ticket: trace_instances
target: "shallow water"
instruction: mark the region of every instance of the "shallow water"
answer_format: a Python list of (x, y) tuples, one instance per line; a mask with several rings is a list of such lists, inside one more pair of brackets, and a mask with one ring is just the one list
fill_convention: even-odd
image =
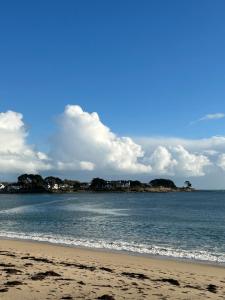
[(131, 251), (135, 253), (166, 256), (181, 258), (202, 260), (213, 262), (225, 263), (225, 191), (204, 191), (203, 192), (181, 193), (85, 193), (50, 195), (0, 195), (0, 236), (5, 237), (37, 240), (65, 244), (73, 246), (82, 246), (115, 250)]

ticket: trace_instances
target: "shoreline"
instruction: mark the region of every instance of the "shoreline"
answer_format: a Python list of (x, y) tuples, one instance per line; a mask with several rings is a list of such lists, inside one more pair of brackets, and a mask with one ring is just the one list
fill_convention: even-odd
[(155, 261), (163, 261), (171, 263), (185, 264), (189, 265), (206, 266), (213, 267), (225, 270), (225, 265), (219, 263), (215, 263), (208, 261), (195, 260), (178, 258), (174, 257), (155, 255), (145, 254), (133, 252), (122, 250), (117, 250), (101, 248), (94, 248), (79, 246), (68, 245), (57, 243), (53, 243), (45, 241), (37, 241), (29, 239), (25, 240), (21, 239), (8, 238), (4, 238), (0, 236), (0, 244), (9, 242), (9, 243), (21, 245), (30, 244), (35, 247), (47, 246), (51, 248), (61, 248), (62, 250), (69, 249), (75, 252), (78, 251), (83, 251), (89, 254), (94, 253), (98, 255), (102, 254), (109, 255), (121, 256), (138, 258), (146, 260)]
[(124, 250), (120, 250), (105, 248), (101, 248), (84, 246), (64, 244), (64, 243), (36, 240), (29, 238), (26, 239), (24, 238), (5, 237), (0, 235), (0, 244), (2, 240), (3, 241), (12, 241), (24, 243), (38, 244), (42, 245), (48, 245), (54, 247), (59, 247), (73, 249), (77, 250), (75, 249), (86, 251), (114, 254), (129, 256), (134, 257), (142, 257), (147, 259), (158, 260), (168, 261), (187, 264), (193, 264), (210, 266), (214, 267), (223, 268), (225, 269), (225, 262), (217, 262), (199, 259), (183, 258), (172, 256), (160, 255), (145, 253), (141, 253), (132, 251)]
[(13, 300), (42, 299), (120, 299), (197, 299), (216, 299), (223, 298), (225, 294), (225, 290), (224, 267), (220, 266), (211, 265), (142, 256), (131, 255), (123, 253), (117, 253), (92, 249), (76, 248), (31, 241), (21, 241), (5, 239), (0, 239), (0, 267), (2, 275), (2, 279), (0, 285), (0, 298)]
[(62, 194), (66, 194), (87, 193), (151, 193), (179, 193), (189, 193), (202, 191), (203, 190), (191, 189), (180, 188), (174, 189), (170, 189), (162, 188), (164, 189), (158, 188), (153, 188), (149, 189), (133, 189), (129, 190), (129, 189), (108, 190), (107, 189), (103, 190), (86, 190), (66, 191), (40, 191), (42, 192), (36, 191), (9, 191), (11, 192), (5, 191), (0, 191), (0, 194), (5, 195), (12, 195), (16, 194), (20, 195), (45, 194), (53, 195)]

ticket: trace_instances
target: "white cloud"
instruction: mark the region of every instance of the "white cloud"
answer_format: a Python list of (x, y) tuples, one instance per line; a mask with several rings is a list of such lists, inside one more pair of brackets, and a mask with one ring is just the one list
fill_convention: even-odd
[[(145, 157), (150, 157), (158, 147), (164, 147), (170, 153), (170, 157), (169, 161), (171, 161), (171, 157), (177, 163), (173, 163), (173, 167), (171, 169), (171, 162), (165, 170), (168, 171), (167, 174), (173, 174), (180, 177), (189, 176), (207, 176), (213, 172), (218, 172), (217, 169), (219, 166), (223, 170), (223, 153), (225, 153), (225, 136), (212, 136), (214, 137), (199, 139), (187, 139), (167, 137), (151, 137), (133, 138), (139, 144), (140, 144), (145, 152)], [(159, 159), (158, 166), (163, 163), (163, 158)]]
[[(188, 141), (179, 139), (167, 141), (164, 139), (160, 140), (154, 139), (147, 139), (148, 143), (147, 148), (143, 140), (135, 141), (128, 137), (120, 137), (115, 134), (106, 126), (101, 122), (97, 113), (89, 113), (82, 110), (82, 108), (76, 105), (68, 105), (59, 120), (59, 127), (52, 146), (51, 156), (55, 164), (55, 168), (61, 170), (94, 170), (108, 174), (112, 172), (128, 174), (152, 174), (156, 175), (163, 174), (167, 175), (198, 176), (203, 176), (205, 173), (205, 168), (210, 165), (210, 159), (201, 151), (190, 151), (185, 148), (184, 141), (188, 145)], [(214, 143), (216, 142), (216, 138), (214, 138)]]
[(171, 149), (173, 153), (177, 163), (175, 169), (175, 174), (179, 175), (194, 176), (201, 176), (205, 175), (205, 173), (204, 169), (211, 164), (210, 161), (206, 155), (200, 154), (189, 153), (183, 146), (179, 145)]
[(90, 176), (93, 174), (101, 176), (111, 177), (112, 174), (116, 177), (132, 175), (139, 178), (147, 178), (160, 175), (167, 176), (173, 176), (177, 178), (194, 177), (199, 177), (210, 178), (211, 174), (225, 174), (225, 136), (219, 136), (195, 140), (176, 138), (154, 137), (137, 138), (121, 137), (112, 132), (112, 130), (102, 123), (96, 112), (90, 113), (83, 111), (82, 108), (76, 105), (67, 105), (64, 112), (59, 118), (57, 129), (49, 145), (51, 150), (48, 154), (42, 152), (36, 151), (34, 147), (28, 144), (27, 139), (27, 134), (23, 120), (23, 116), (19, 113), (9, 111), (4, 113), (0, 113), (0, 166), (1, 173), (9, 173), (16, 174), (24, 172), (30, 172), (35, 173), (45, 171), (54, 174), (60, 172), (64, 174), (81, 174), (81, 172), (89, 172)]
[(160, 145), (166, 147), (175, 147), (179, 145), (181, 145), (186, 149), (191, 152), (195, 152), (200, 153), (211, 151), (211, 154), (217, 152), (224, 152), (225, 150), (225, 136), (213, 136), (209, 138), (195, 139), (188, 139), (172, 137), (159, 137), (155, 136), (157, 137), (138, 137), (134, 138), (135, 142), (141, 145), (148, 155), (151, 150), (159, 146)]
[(144, 153), (140, 145), (136, 144), (130, 137), (119, 137), (100, 121), (98, 114), (96, 112), (90, 113), (83, 111), (81, 107), (76, 105), (68, 105), (59, 120), (59, 128), (53, 140), (53, 146), (51, 151), (51, 155), (56, 163), (56, 168), (62, 169), (87, 170), (91, 170), (95, 169), (100, 170), (112, 170), (127, 173), (146, 173), (151, 171), (151, 166), (140, 162), (144, 155)]
[(72, 161), (68, 162), (56, 161), (56, 168), (61, 171), (67, 171), (82, 170), (93, 171), (95, 168), (95, 164), (90, 162), (84, 161), (78, 161), (73, 158)]
[(172, 155), (167, 148), (160, 145), (155, 149), (149, 159), (147, 157), (146, 159), (151, 163), (153, 171), (157, 174), (173, 174), (173, 168), (177, 165), (177, 161), (172, 157)]
[(211, 120), (215, 120), (224, 118), (225, 116), (225, 114), (223, 113), (216, 113), (214, 114), (208, 114), (198, 120), (200, 121)]
[(0, 167), (1, 173), (35, 172), (48, 169), (50, 167), (48, 163), (47, 156), (43, 153), (39, 152), (35, 152), (33, 148), (26, 143), (27, 133), (23, 122), (23, 118), (22, 114), (11, 111), (8, 111), (4, 113), (0, 113)]
[[(152, 166), (152, 170), (153, 174), (162, 174), (182, 176), (201, 176), (205, 175), (205, 168), (210, 165), (210, 160), (204, 154), (191, 153), (181, 145), (177, 144), (179, 145), (173, 146), (171, 145), (166, 147), (161, 145), (158, 145), (150, 156), (148, 160)], [(147, 149), (150, 150), (151, 148)]]
[(192, 125), (199, 122), (205, 121), (216, 120), (221, 119), (225, 117), (225, 114), (223, 113), (215, 113), (213, 114), (207, 114), (199, 119), (190, 123), (190, 125)]
[(217, 164), (221, 169), (225, 171), (225, 153), (224, 153), (220, 155), (219, 155), (218, 159)]

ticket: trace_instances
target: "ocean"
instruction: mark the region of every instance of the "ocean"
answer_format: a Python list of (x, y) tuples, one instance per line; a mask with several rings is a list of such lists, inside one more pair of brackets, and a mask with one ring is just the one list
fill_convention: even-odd
[(0, 237), (9, 238), (40, 241), (73, 246), (123, 251), (146, 255), (155, 255), (165, 257), (203, 261), (207, 262), (225, 264), (225, 191), (199, 191), (190, 193), (181, 192), (175, 193), (94, 193), (54, 194), (11, 194), (0, 194)]

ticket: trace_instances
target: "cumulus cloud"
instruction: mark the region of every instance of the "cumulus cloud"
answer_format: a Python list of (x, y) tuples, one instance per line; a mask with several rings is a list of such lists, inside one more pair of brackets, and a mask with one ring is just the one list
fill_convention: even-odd
[(194, 176), (201, 176), (205, 175), (205, 173), (204, 169), (211, 164), (210, 161), (206, 155), (200, 154), (189, 153), (183, 146), (179, 145), (171, 149), (174, 154), (175, 159), (176, 157), (176, 161), (175, 174), (177, 170), (177, 174), (181, 175)]
[(220, 155), (219, 155), (218, 159), (217, 164), (221, 169), (225, 171), (225, 153)]
[(77, 174), (83, 172), (100, 176), (111, 176), (111, 174), (117, 177), (123, 175), (127, 177), (133, 174), (134, 177), (145, 178), (162, 175), (165, 176), (174, 176), (178, 178), (210, 176), (210, 174), (225, 174), (225, 136), (216, 136), (209, 138), (195, 140), (176, 138), (154, 137), (139, 138), (121, 137), (114, 133), (110, 128), (103, 124), (96, 112), (89, 113), (83, 110), (80, 106), (74, 105), (68, 105), (63, 113), (58, 119), (58, 125), (49, 145), (50, 150), (47, 154), (36, 150), (33, 146), (28, 144), (27, 139), (28, 134), (25, 128), (22, 114), (11, 111), (0, 113), (0, 169), (2, 173), (11, 173), (16, 174), (24, 172), (30, 172), (35, 173), (47, 171), (53, 174), (60, 172), (64, 174)]
[(147, 147), (139, 140), (138, 142), (128, 137), (120, 137), (114, 133), (105, 125), (101, 121), (96, 112), (90, 113), (83, 111), (81, 107), (76, 105), (68, 105), (60, 118), (57, 133), (54, 138), (52, 147), (51, 156), (55, 164), (55, 168), (59, 170), (95, 170), (100, 172), (104, 170), (105, 174), (112, 172), (128, 174), (152, 174), (156, 175), (163, 174), (167, 175), (198, 176), (204, 176), (206, 167), (210, 165), (210, 160), (207, 155), (200, 151), (191, 151), (186, 149), (182, 142), (178, 140), (166, 143), (164, 138), (160, 143), (153, 139), (155, 143)]
[(148, 158), (145, 159), (150, 162), (152, 166), (153, 171), (157, 174), (172, 174), (173, 172), (173, 168), (177, 165), (177, 161), (172, 157), (172, 155), (167, 148), (162, 146), (158, 146), (153, 152), (151, 156)]
[(39, 152), (35, 151), (32, 146), (28, 145), (26, 141), (27, 135), (23, 121), (23, 117), (22, 114), (11, 111), (8, 111), (4, 113), (0, 113), (0, 167), (1, 173), (7, 173), (30, 172), (36, 172), (40, 170), (45, 170), (50, 168), (46, 154)]
[(165, 174), (175, 176), (173, 175), (182, 176), (201, 176), (205, 175), (205, 168), (211, 164), (209, 159), (204, 154), (191, 153), (181, 145), (178, 144), (177, 146), (170, 146), (166, 147), (161, 145), (157, 146), (156, 148), (147, 160), (151, 163), (152, 167), (152, 172), (155, 174)]
[(97, 113), (96, 112), (90, 113), (83, 111), (81, 107), (76, 105), (67, 105), (63, 114), (59, 119), (59, 125), (57, 133), (53, 140), (53, 145), (51, 155), (56, 163), (56, 167), (60, 169), (91, 170), (96, 169), (100, 170), (104, 169), (128, 173), (145, 173), (151, 171), (151, 166), (143, 163), (141, 161), (144, 155), (144, 153), (140, 145), (136, 144), (130, 137), (120, 137), (115, 134), (106, 126), (102, 123)]
[[(164, 174), (172, 174), (180, 176), (203, 176), (216, 171), (217, 168), (223, 169), (223, 161), (225, 150), (225, 136), (212, 136), (214, 137), (192, 140), (194, 139), (187, 139), (167, 137), (147, 137), (137, 138), (133, 139), (139, 144), (142, 145), (146, 157), (151, 157), (151, 155), (155, 156), (153, 149), (164, 149), (165, 155), (161, 155), (161, 160), (158, 156), (155, 161), (165, 161), (167, 166), (164, 170)], [(156, 166), (162, 165), (162, 163), (157, 162)], [(155, 170), (158, 168), (154, 168)]]

